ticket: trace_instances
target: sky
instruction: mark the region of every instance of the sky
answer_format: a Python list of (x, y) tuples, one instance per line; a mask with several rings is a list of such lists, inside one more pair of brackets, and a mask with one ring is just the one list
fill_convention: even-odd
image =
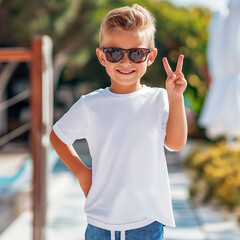
[(205, 6), (210, 8), (213, 12), (216, 11), (220, 10), (226, 7), (228, 0), (166, 0), (173, 3), (177, 6), (182, 6), (186, 7), (193, 6)]

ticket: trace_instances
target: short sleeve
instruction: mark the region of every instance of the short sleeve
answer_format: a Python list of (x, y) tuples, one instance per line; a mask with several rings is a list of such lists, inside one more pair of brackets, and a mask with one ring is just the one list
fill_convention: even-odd
[[(163, 108), (163, 112), (162, 125), (161, 131), (163, 142), (163, 144), (166, 136), (166, 131), (168, 119), (169, 113), (169, 105), (167, 91), (164, 89), (162, 93)], [(171, 149), (164, 144), (165, 148), (170, 151), (175, 151)]]
[(61, 118), (54, 124), (53, 129), (55, 133), (62, 142), (69, 146), (73, 144), (75, 140), (85, 138), (87, 137), (88, 130), (88, 126), (87, 113), (84, 99), (84, 95), (82, 95), (80, 99), (69, 109), (67, 113), (64, 114), (62, 118)]

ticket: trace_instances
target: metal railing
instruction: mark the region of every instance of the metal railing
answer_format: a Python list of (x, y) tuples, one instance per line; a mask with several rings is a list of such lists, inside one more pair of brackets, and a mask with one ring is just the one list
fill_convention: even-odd
[[(8, 133), (0, 137), (0, 147), (4, 145), (9, 142), (18, 137), (24, 133), (30, 130), (30, 122), (29, 122), (20, 126)], [(0, 112), (1, 112), (22, 101), (29, 98), (30, 96), (30, 90), (28, 89), (16, 95), (15, 96), (0, 103)]]

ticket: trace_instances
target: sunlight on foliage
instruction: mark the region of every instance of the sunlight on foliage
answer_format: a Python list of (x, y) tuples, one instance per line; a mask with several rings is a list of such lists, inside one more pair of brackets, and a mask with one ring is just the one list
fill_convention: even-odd
[(204, 202), (214, 199), (218, 201), (231, 209), (233, 209), (240, 206), (240, 151), (239, 146), (228, 146), (225, 141), (221, 141), (220, 143), (214, 144), (198, 146), (196, 149), (193, 149), (191, 154), (187, 157), (186, 162), (186, 166), (189, 170), (189, 174), (192, 179), (192, 184), (190, 188), (190, 192), (193, 198), (197, 199)]

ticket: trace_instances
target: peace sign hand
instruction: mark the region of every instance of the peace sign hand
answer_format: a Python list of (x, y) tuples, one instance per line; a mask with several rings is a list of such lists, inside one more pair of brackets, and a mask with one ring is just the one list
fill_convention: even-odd
[(165, 57), (162, 59), (164, 67), (165, 70), (167, 74), (166, 85), (166, 89), (169, 96), (170, 97), (177, 97), (182, 96), (182, 95), (185, 90), (187, 86), (187, 82), (182, 72), (182, 68), (184, 56), (182, 55), (180, 55), (178, 59), (176, 70), (174, 73), (169, 65), (167, 58)]

